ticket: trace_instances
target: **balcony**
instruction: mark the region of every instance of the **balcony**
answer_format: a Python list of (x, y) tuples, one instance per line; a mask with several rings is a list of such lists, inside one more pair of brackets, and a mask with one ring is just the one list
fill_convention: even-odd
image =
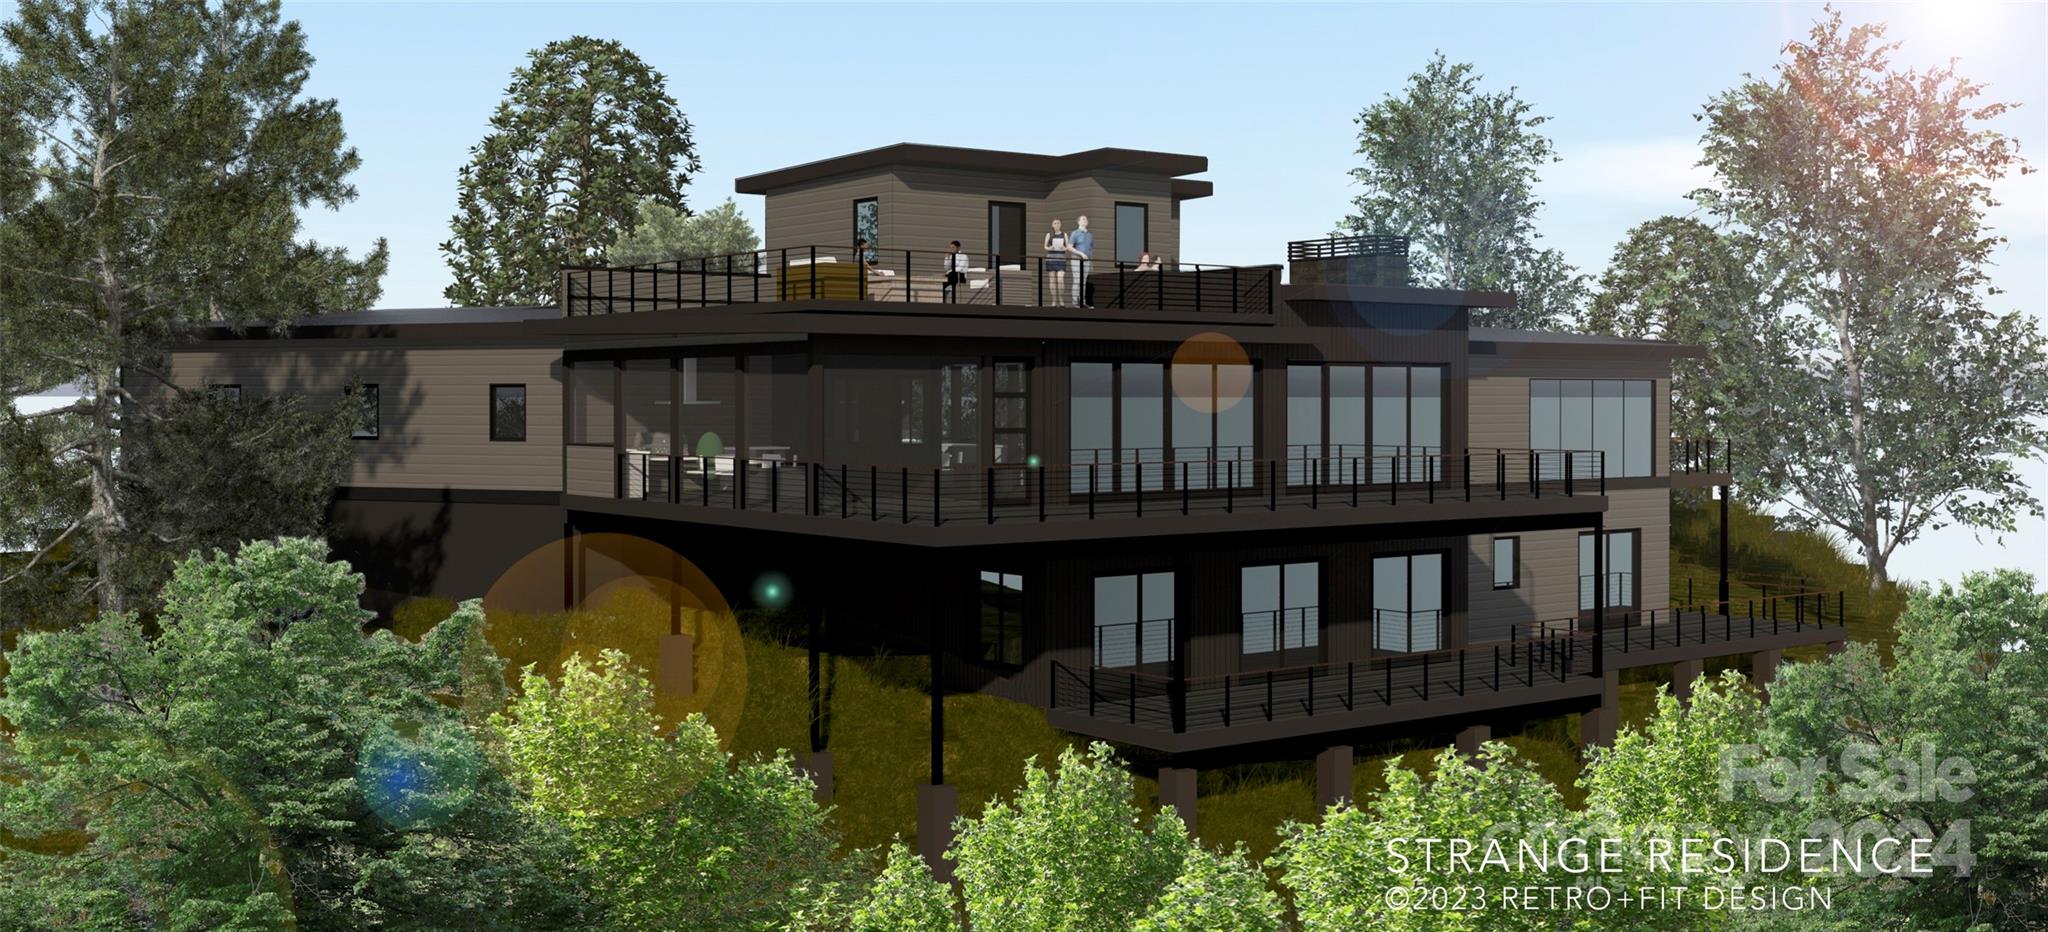
[[(1195, 532), (1205, 517), (1222, 529), (1241, 529), (1257, 523), (1253, 516), (1291, 515), (1285, 526), (1356, 523), (1584, 512), (1604, 509), (1604, 470), (1599, 452), (1473, 449), (1448, 454), (1411, 448), (1385, 455), (1331, 456), (1260, 460), (1206, 447), (1197, 458), (1180, 449), (1168, 460), (1164, 451), (1092, 451), (1101, 461), (1062, 465), (888, 466), (726, 456), (678, 456), (636, 451), (615, 454), (607, 485), (613, 499), (658, 507), (633, 513), (726, 524), (743, 517), (756, 525), (869, 538), (895, 527), (922, 532), (969, 527), (1010, 529), (1017, 540), (1082, 536), (1071, 529), (1094, 524), (1106, 536), (1129, 531), (1133, 521), (1167, 522), (1158, 531)], [(588, 485), (572, 456), (571, 487)], [(1042, 533), (1053, 524), (1069, 528), (1056, 534)]]
[(1370, 657), (1178, 679), (1156, 671), (1173, 659), (1166, 649), (1149, 658), (1152, 667), (1051, 664), (1049, 721), (1065, 730), (1170, 752), (1178, 752), (1480, 712), (1597, 695), (1603, 686), (1592, 665), (1595, 648), (1604, 641), (1604, 665), (1609, 670), (1846, 640), (1843, 592), (1790, 592), (1764, 599), (1639, 611), (1609, 611), (1601, 639), (1588, 615), (1526, 623), (1510, 629), (1510, 639), (1439, 650), (1390, 652), (1382, 635), (1402, 629), (1402, 620), (1376, 617), (1373, 629), (1379, 641)]
[(998, 257), (909, 250), (858, 249), (846, 246), (804, 246), (629, 267), (566, 266), (561, 272), (564, 314), (569, 317), (745, 304), (766, 304), (824, 300), (892, 304), (1038, 308), (1084, 305), (1102, 310), (1271, 316), (1280, 277), (1279, 266), (1230, 266), (1165, 260), (1146, 263), (1028, 257)]
[(1696, 488), (1730, 484), (1733, 472), (1732, 444), (1727, 438), (1713, 437), (1674, 437), (1670, 440), (1669, 461), (1673, 487)]

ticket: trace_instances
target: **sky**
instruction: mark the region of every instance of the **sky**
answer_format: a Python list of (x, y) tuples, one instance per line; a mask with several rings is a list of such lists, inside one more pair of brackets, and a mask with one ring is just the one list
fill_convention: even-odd
[[(1683, 195), (1707, 178), (1696, 166), (1701, 105), (1748, 74), (1768, 75), (1785, 41), (1803, 36), (1823, 9), (1810, 3), (1388, 4), (998, 4), (854, 5), (471, 4), (287, 2), (317, 56), (307, 93), (336, 99), (364, 165), (354, 178), (360, 197), (337, 212), (309, 211), (305, 232), (323, 243), (361, 249), (383, 236), (393, 250), (382, 306), (440, 306), (449, 277), (439, 248), (455, 208), (456, 174), (527, 51), (576, 33), (619, 40), (660, 71), (690, 120), (702, 167), (687, 196), (700, 209), (734, 196), (759, 229), (762, 199), (732, 194), (736, 177), (896, 142), (915, 142), (1050, 153), (1110, 146), (1204, 154), (1216, 195), (1185, 206), (1181, 250), (1189, 261), (1240, 264), (1281, 262), (1286, 241), (1325, 235), (1349, 207), (1358, 111), (1394, 91), (1436, 51), (1475, 65), (1488, 89), (1512, 88), (1541, 115), (1563, 161), (1543, 171), (1538, 232), (1579, 268), (1596, 275), (1631, 225), (1693, 210)], [(1987, 98), (2021, 104), (1993, 125), (2048, 168), (2048, 5), (1953, 2), (1842, 5), (1850, 21), (1887, 21), (1904, 65), (1929, 66), (1954, 57), (1963, 74), (1988, 86)], [(2048, 172), (2002, 182), (1991, 223), (2011, 240), (1996, 256), (1994, 309), (2048, 310)], [(1923, 580), (1954, 579), (1968, 569), (2016, 565), (2048, 579), (2048, 522), (2032, 518), (2002, 542), (1958, 528), (1929, 534), (1894, 557), (1894, 575)], [(2036, 493), (2048, 496), (2048, 462), (2023, 468)]]

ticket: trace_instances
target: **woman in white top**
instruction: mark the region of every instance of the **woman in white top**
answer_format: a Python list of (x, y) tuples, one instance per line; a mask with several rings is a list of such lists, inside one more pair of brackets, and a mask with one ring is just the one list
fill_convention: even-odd
[(1042, 262), (1042, 274), (1047, 277), (1053, 306), (1063, 306), (1067, 290), (1067, 257), (1069, 253), (1069, 244), (1067, 236), (1063, 231), (1061, 221), (1055, 217), (1051, 222), (1051, 231), (1043, 236), (1042, 247), (1046, 255)]

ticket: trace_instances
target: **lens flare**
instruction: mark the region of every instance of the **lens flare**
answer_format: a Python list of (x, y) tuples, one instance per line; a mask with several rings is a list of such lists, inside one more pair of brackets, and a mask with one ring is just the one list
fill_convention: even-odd
[(381, 727), (366, 736), (360, 748), (356, 768), (357, 782), (367, 807), (385, 824), (400, 831), (414, 831), (442, 825), (466, 809), (473, 799), (484, 762), (475, 742), (454, 722), (440, 722), (423, 729), (416, 723), (400, 723), (400, 727)]
[(1202, 332), (1188, 338), (1175, 349), (1172, 358), (1171, 381), (1176, 400), (1190, 409), (1203, 414), (1216, 414), (1228, 411), (1247, 399), (1251, 391), (1252, 370), (1248, 354), (1240, 343), (1227, 335), (1215, 332)]
[(782, 573), (770, 571), (762, 574), (755, 581), (753, 587), (753, 599), (756, 606), (770, 610), (778, 610), (789, 605), (793, 592), (789, 578)]

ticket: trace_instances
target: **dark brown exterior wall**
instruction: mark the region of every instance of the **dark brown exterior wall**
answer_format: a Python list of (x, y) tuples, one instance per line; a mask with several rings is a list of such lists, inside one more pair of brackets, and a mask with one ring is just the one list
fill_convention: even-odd
[(410, 596), (428, 596), (459, 600), (480, 597), (521, 558), (562, 538), (564, 512), (556, 502), (443, 490), (400, 498), (379, 490), (345, 489), (329, 508), (330, 541), (336, 558), (345, 560), (365, 575), (371, 609), (385, 613)]

